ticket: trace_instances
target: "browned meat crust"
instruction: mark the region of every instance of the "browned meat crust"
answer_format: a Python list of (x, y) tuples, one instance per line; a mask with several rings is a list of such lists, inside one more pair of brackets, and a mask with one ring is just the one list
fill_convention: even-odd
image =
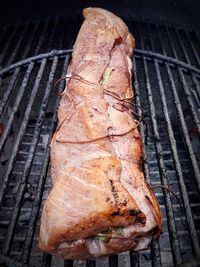
[[(44, 251), (60, 254), (65, 258), (87, 259), (133, 249), (137, 250), (146, 248), (152, 236), (158, 236), (162, 230), (162, 217), (158, 203), (149, 185), (145, 182), (143, 174), (140, 169), (140, 164), (142, 149), (142, 142), (137, 128), (138, 123), (132, 116), (130, 109), (130, 101), (133, 96), (131, 71), (132, 65), (130, 58), (134, 47), (134, 40), (127, 27), (123, 21), (108, 11), (98, 8), (88, 8), (83, 11), (85, 20), (80, 30), (76, 41), (68, 74), (68, 83), (62, 95), (58, 111), (58, 126), (51, 143), (51, 159), (53, 187), (44, 206), (41, 223), (39, 246)], [(122, 228), (124, 233), (123, 237), (115, 236), (104, 242), (94, 236), (113, 227)]]

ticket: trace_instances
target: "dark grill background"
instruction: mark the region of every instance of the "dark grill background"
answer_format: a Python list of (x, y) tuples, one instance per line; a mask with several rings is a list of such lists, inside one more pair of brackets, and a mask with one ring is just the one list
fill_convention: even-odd
[[(0, 47), (1, 51), (0, 56), (0, 66), (4, 67), (27, 57), (50, 51), (53, 49), (65, 49), (70, 47), (74, 42), (82, 22), (82, 19), (78, 16), (70, 17), (66, 19), (62, 16), (58, 16), (42, 20), (32, 21), (30, 20), (25, 23), (18, 23), (5, 26), (0, 29)], [(132, 30), (135, 36), (137, 49), (142, 49), (154, 51), (163, 54), (163, 49), (165, 49), (166, 54), (171, 57), (181, 60), (197, 67), (199, 67), (200, 63), (199, 55), (200, 51), (200, 40), (199, 31), (194, 28), (187, 28), (176, 25), (165, 24), (161, 22), (157, 22), (148, 20), (137, 20), (133, 17), (129, 16), (123, 18)], [(163, 48), (159, 40), (159, 34), (164, 46)]]
[[(150, 250), (138, 253), (128, 252), (93, 262), (67, 261), (41, 253), (37, 248), (37, 241), (42, 205), (51, 187), (48, 156), (51, 137), (56, 124), (56, 107), (58, 103), (57, 90), (62, 90), (64, 86), (61, 82), (56, 90), (52, 86), (56, 80), (65, 75), (69, 56), (62, 55), (33, 61), (2, 75), (0, 97), (3, 100), (0, 105), (1, 122), (4, 126), (4, 132), (1, 138), (0, 147), (4, 149), (5, 155), (1, 156), (3, 161), (0, 167), (1, 181), (6, 181), (3, 194), (0, 198), (0, 250), (9, 264), (11, 259), (32, 266), (136, 266), (173, 266), (184, 262), (189, 266), (197, 266), (198, 243), (200, 232), (200, 199), (199, 195), (200, 183), (199, 169), (200, 151), (199, 141), (200, 75), (192, 71), (182, 70), (179, 64), (172, 64), (165, 60), (156, 59), (156, 57), (137, 51), (135, 55), (135, 73), (137, 78), (135, 82), (135, 102), (144, 109), (144, 117), (148, 124), (149, 134), (147, 145), (144, 146), (144, 169), (147, 180), (151, 183), (161, 206), (164, 219), (164, 232), (160, 239), (159, 243), (153, 242)], [(71, 48), (81, 24), (82, 20), (78, 17), (68, 18), (56, 17), (47, 20), (31, 21), (24, 24), (11, 25), (1, 29), (0, 42), (0, 66), (6, 67), (13, 63), (31, 56), (57, 49), (64, 49)], [(186, 29), (148, 21), (136, 20), (130, 16), (124, 19), (135, 37), (137, 49), (148, 50), (175, 58), (199, 69), (199, 56), (200, 51), (199, 32), (194, 29)], [(161, 184), (167, 186), (175, 193), (182, 203), (183, 208), (168, 191), (156, 186)], [(145, 133), (145, 127), (141, 124), (141, 134), (144, 141)]]

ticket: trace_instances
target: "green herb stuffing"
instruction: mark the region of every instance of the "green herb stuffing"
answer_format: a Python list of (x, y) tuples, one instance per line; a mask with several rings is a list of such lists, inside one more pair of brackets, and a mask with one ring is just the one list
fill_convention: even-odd
[(124, 233), (123, 228), (110, 228), (109, 230), (102, 232), (96, 235), (97, 239), (101, 240), (102, 242), (107, 243), (109, 242), (111, 238), (116, 237), (123, 237), (124, 235)]
[(123, 228), (115, 228), (115, 231), (118, 236), (124, 236), (124, 233)]
[(104, 72), (103, 77), (100, 82), (101, 85), (104, 85), (108, 80), (113, 70), (114, 69), (112, 69), (109, 67), (107, 67)]
[(109, 235), (100, 233), (96, 235), (97, 239), (101, 240), (102, 242), (107, 243), (110, 241), (111, 237)]

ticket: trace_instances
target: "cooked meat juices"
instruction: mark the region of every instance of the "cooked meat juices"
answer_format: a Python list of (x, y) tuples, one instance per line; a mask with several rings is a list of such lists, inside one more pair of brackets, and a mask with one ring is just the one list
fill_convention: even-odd
[(127, 27), (122, 20), (108, 11), (98, 8), (86, 8), (83, 12), (85, 19), (75, 43), (70, 66), (67, 75), (67, 85), (63, 93), (58, 110), (58, 125), (51, 144), (51, 172), (53, 187), (44, 205), (41, 221), (39, 244), (40, 249), (47, 252), (57, 254), (67, 259), (89, 259), (130, 250), (141, 250), (147, 248), (153, 236), (158, 238), (162, 230), (162, 218), (159, 206), (152, 190), (145, 180), (140, 167), (141, 163), (142, 143), (138, 128), (138, 122), (131, 113), (131, 101), (133, 94), (131, 82), (132, 78), (131, 73), (132, 65), (131, 58), (134, 46), (134, 40)]

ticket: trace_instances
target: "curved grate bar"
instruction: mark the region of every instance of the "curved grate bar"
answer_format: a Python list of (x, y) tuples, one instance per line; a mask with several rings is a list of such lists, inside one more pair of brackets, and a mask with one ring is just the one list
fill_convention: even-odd
[[(166, 190), (155, 190), (163, 212), (164, 224), (164, 232), (159, 242), (153, 239), (150, 251), (137, 253), (132, 252), (121, 255), (115, 255), (108, 258), (106, 265), (122, 267), (121, 262), (126, 261), (126, 266), (145, 266), (144, 258), (150, 266), (168, 266), (182, 264), (185, 260), (185, 251), (189, 251), (188, 257), (199, 258), (199, 244), (198, 235), (200, 231), (199, 227), (200, 213), (198, 209), (200, 205), (198, 186), (200, 188), (199, 166), (196, 148), (199, 144), (198, 138), (192, 143), (199, 125), (198, 101), (192, 102), (192, 97), (188, 98), (188, 88), (183, 88), (184, 96), (180, 90), (173, 74), (175, 71), (180, 79), (180, 83), (187, 85), (187, 77), (196, 82), (196, 89), (200, 84), (200, 69), (178, 60), (167, 56), (161, 43), (164, 55), (145, 50), (136, 49), (134, 53), (133, 70), (135, 93), (135, 106), (139, 115), (144, 117), (147, 122), (149, 131), (148, 141), (145, 145), (145, 132), (144, 125), (140, 124), (140, 130), (143, 143), (143, 166), (146, 179), (152, 186), (163, 185), (168, 187), (177, 185), (176, 189), (177, 195), (181, 197), (184, 208), (183, 211)], [(8, 86), (0, 105), (0, 122), (4, 122), (4, 131), (0, 139), (1, 153), (6, 146), (10, 147), (10, 155), (6, 163), (0, 167), (1, 180), (0, 197), (0, 230), (7, 230), (2, 237), (0, 231), (0, 249), (3, 254), (2, 258), (7, 262), (12, 262), (12, 257), (18, 257), (15, 263), (39, 265), (33, 261), (35, 256), (38, 220), (44, 200), (51, 187), (49, 171), (49, 147), (56, 123), (56, 112), (59, 101), (59, 97), (52, 86), (56, 79), (65, 75), (72, 49), (66, 50), (55, 50), (22, 60), (1, 70), (0, 75), (3, 84), (4, 80), (8, 82)], [(42, 266), (59, 266), (55, 261), (54, 255), (42, 254), (37, 251), (36, 255), (40, 255)], [(17, 120), (15, 115), (24, 106), (17, 131), (14, 135), (13, 145), (9, 145), (10, 133)], [(30, 216), (22, 236), (18, 236), (20, 221), (26, 211)], [(84, 266), (101, 266), (101, 260), (84, 262)], [(190, 123), (197, 128), (192, 128), (192, 133), (184, 112), (189, 112), (191, 119)], [(29, 190), (33, 191), (32, 201), (26, 206), (26, 200)], [(182, 244), (187, 235), (189, 239), (188, 244), (191, 248)], [(63, 266), (73, 266), (73, 262), (65, 260)], [(15, 252), (15, 242), (22, 242), (21, 246)], [(177, 222), (182, 217), (187, 222), (183, 225)], [(64, 86), (63, 80), (59, 86), (60, 93)], [(13, 106), (7, 115), (7, 111), (10, 104)], [(176, 176), (171, 182), (171, 173)], [(166, 81), (162, 79), (164, 73), (167, 77)], [(151, 40), (151, 48), (154, 52), (153, 42)], [(83, 263), (74, 262), (78, 267)], [(26, 102), (23, 98), (28, 95)], [(193, 196), (197, 195), (194, 203)], [(175, 116), (177, 121), (174, 127)], [(188, 164), (187, 170), (183, 167)], [(144, 113), (139, 107), (143, 107)], [(171, 112), (175, 112), (174, 118)], [(173, 105), (169, 106), (170, 100)], [(11, 199), (12, 205), (8, 204)], [(194, 188), (190, 188), (194, 183)], [(181, 101), (182, 96), (185, 100)]]
[(38, 62), (39, 61), (46, 58), (52, 58), (56, 56), (63, 56), (67, 54), (72, 52), (74, 50), (70, 49), (66, 49), (68, 50), (52, 50), (52, 51), (48, 53), (44, 53), (39, 55), (28, 58), (27, 58), (9, 66), (10, 67), (3, 68), (0, 72), (0, 76), (2, 76), (9, 73), (14, 69), (19, 67), (26, 66), (28, 64), (32, 63), (34, 61)]
[[(198, 75), (200, 75), (200, 69), (199, 69), (181, 61), (164, 55), (150, 51), (137, 49), (134, 49), (134, 55), (138, 56), (142, 56), (142, 55), (148, 58), (155, 58), (164, 62), (167, 62), (172, 64), (176, 66), (179, 66), (184, 69), (188, 71), (192, 71), (194, 73)], [(10, 67), (3, 68), (0, 72), (0, 76), (6, 75), (6, 74), (10, 73), (14, 69), (21, 66), (29, 64), (33, 61), (39, 61), (45, 58), (49, 58), (57, 56), (63, 56), (69, 53), (72, 53), (73, 49), (69, 49), (65, 50), (52, 50), (51, 52), (47, 53), (45, 53), (35, 56), (22, 60), (16, 63), (9, 66)]]

